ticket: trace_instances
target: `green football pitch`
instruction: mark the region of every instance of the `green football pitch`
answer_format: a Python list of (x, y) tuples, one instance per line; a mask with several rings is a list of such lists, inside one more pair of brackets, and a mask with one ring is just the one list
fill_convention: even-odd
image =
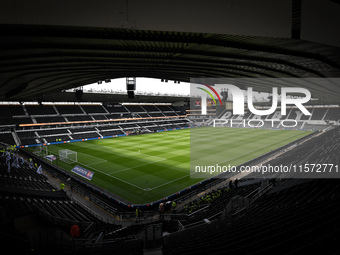
[(78, 165), (94, 172), (93, 178), (90, 182), (133, 204), (144, 204), (159, 200), (204, 180), (190, 177), (190, 132), (201, 139), (201, 145), (202, 157), (210, 155), (206, 152), (214, 150), (219, 153), (223, 153), (225, 161), (236, 166), (240, 164), (300, 138), (310, 133), (310, 131), (280, 130), (202, 127), (204, 128), (187, 129), (131, 136), (67, 143), (47, 146), (49, 154), (58, 155), (59, 150), (68, 149), (77, 152), (77, 163), (68, 164), (56, 159), (53, 163), (70, 172), (74, 166)]

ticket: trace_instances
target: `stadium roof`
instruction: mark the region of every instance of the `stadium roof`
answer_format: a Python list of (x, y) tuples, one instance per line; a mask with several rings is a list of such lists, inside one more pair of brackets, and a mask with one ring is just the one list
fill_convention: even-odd
[[(332, 77), (340, 77), (340, 48), (336, 45), (326, 44), (299, 39), (264, 36), (219, 34), (214, 33), (183, 32), (119, 28), (79, 26), (15, 24), (0, 24), (0, 58), (1, 73), (0, 78), (0, 101), (7, 100), (25, 101), (32, 100), (38, 100), (45, 95), (107, 79), (126, 77), (146, 77), (188, 82), (194, 77), (265, 78), (289, 77), (296, 78), (315, 77), (319, 78)], [(312, 84), (308, 85), (313, 97), (322, 99), (325, 104), (339, 103), (340, 88), (336, 85), (330, 88), (321, 84)], [(272, 88), (268, 85), (257, 85), (253, 90), (270, 92)]]

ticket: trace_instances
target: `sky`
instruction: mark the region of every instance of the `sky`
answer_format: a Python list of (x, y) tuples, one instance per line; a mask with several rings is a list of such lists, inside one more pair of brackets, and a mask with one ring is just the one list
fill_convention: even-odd
[[(180, 84), (176, 83), (175, 84), (173, 80), (169, 80), (166, 84), (166, 82), (161, 82), (161, 79), (146, 78), (142, 78), (136, 77), (136, 94), (149, 93), (155, 94), (159, 93), (163, 95), (166, 94), (172, 94), (183, 95), (187, 96), (190, 95), (190, 89), (190, 83), (181, 82)], [(101, 85), (96, 83), (83, 86), (85, 93), (87, 89), (100, 90), (104, 90), (108, 92), (112, 90), (116, 92), (122, 92), (126, 93), (126, 78), (121, 78), (117, 79), (113, 79), (108, 83), (103, 82)], [(254, 96), (256, 100), (263, 101), (263, 98), (267, 98), (269, 94), (267, 93), (260, 93), (254, 92)], [(195, 93), (195, 95), (201, 94), (196, 92), (199, 90), (194, 89), (191, 93)], [(245, 95), (246, 95), (246, 91), (243, 91)]]
[[(180, 84), (176, 83), (175, 84), (173, 80), (169, 80), (166, 84), (166, 82), (161, 82), (161, 79), (143, 78), (136, 78), (136, 95), (139, 92), (169, 94), (173, 94), (190, 95), (190, 83), (186, 83), (182, 82)], [(91, 88), (95, 90), (103, 89), (126, 92), (126, 78), (120, 78), (118, 79), (112, 79), (110, 83), (106, 83), (98, 84), (96, 83), (84, 86), (84, 90)]]

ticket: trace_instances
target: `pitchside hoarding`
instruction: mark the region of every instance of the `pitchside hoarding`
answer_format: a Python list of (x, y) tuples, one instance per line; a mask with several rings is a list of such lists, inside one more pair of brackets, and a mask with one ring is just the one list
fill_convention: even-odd
[(76, 165), (71, 171), (89, 180), (91, 180), (93, 178), (94, 172), (92, 171), (90, 171), (80, 166)]
[[(192, 128), (190, 134), (190, 178), (209, 178), (213, 177), (230, 178), (242, 178), (246, 176), (260, 178), (340, 178), (340, 155), (325, 157), (313, 154), (310, 149), (313, 146), (327, 150), (327, 141), (322, 139), (322, 135), (329, 131), (332, 136), (331, 141), (338, 138), (339, 132), (334, 132), (340, 125), (339, 121), (330, 121), (325, 119), (326, 113), (318, 118), (312, 116), (315, 107), (328, 107), (322, 104), (322, 98), (313, 98), (313, 89), (322, 89), (315, 86), (321, 81), (324, 88), (334, 88), (340, 86), (340, 79), (299, 79), (295, 78), (283, 79), (269, 78), (265, 79), (219, 78), (196, 78), (191, 80), (190, 94), (191, 98), (189, 116), (191, 120), (191, 127), (201, 126), (205, 128)], [(309, 129), (303, 129), (306, 125)]]

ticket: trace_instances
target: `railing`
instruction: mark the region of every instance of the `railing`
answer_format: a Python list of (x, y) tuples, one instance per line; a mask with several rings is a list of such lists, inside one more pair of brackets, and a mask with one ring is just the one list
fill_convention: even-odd
[(226, 185), (226, 180), (222, 178), (218, 178), (220, 179), (215, 179), (211, 182), (206, 184), (200, 188), (195, 189), (175, 200), (178, 205), (177, 210), (181, 209), (186, 204), (191, 201), (205, 195), (207, 191), (213, 189), (217, 189), (221, 187)]
[(210, 205), (207, 205), (200, 209), (195, 211), (192, 213), (188, 215), (189, 220), (192, 219), (196, 218), (199, 215), (204, 215), (209, 209)]
[(39, 253), (43, 253), (45, 251), (57, 251), (61, 253), (65, 252), (69, 253), (71, 252), (75, 252), (79, 250), (89, 246), (96, 240), (94, 239), (72, 238), (72, 237), (60, 229), (56, 228), (50, 228), (43, 231), (36, 235), (32, 239), (32, 245), (35, 251)]
[(188, 220), (188, 215), (186, 214), (169, 214), (165, 213), (167, 214), (162, 214), (160, 217), (161, 220), (168, 221), (184, 220)]
[(112, 224), (115, 224), (116, 222), (115, 220), (103, 217), (96, 213), (86, 206), (73, 197), (72, 196), (72, 200), (78, 205), (83, 208), (83, 209), (91, 214), (101, 221), (104, 222)]
[(179, 220), (178, 223), (178, 231), (186, 230), (192, 228), (199, 226), (209, 224), (207, 223), (208, 221), (201, 220), (196, 222), (195, 222), (184, 226)]
[(144, 246), (144, 248), (148, 249), (149, 248), (154, 248), (159, 247), (161, 246), (162, 234), (162, 224), (158, 223), (159, 224), (152, 224), (147, 226), (136, 235), (138, 237), (142, 240), (143, 240)]
[(182, 223), (178, 220), (177, 223), (178, 221), (178, 230), (180, 231), (185, 229), (185, 228)]
[(264, 180), (259, 188), (256, 189), (245, 197), (239, 196), (237, 196), (233, 197), (227, 205), (225, 209), (222, 214), (222, 218), (229, 217), (234, 217), (239, 215), (248, 209), (253, 203), (267, 192), (273, 187), (273, 184), (268, 182), (268, 180)]
[(40, 208), (36, 207), (38, 209), (37, 211), (40, 216), (44, 218), (53, 225), (56, 226), (65, 227), (69, 227), (73, 225), (78, 225), (81, 230), (82, 228), (84, 235), (88, 235), (90, 231), (91, 231), (95, 224), (92, 222), (81, 222), (74, 220), (72, 220), (55, 216), (51, 215), (44, 210)]
[(103, 201), (104, 200), (100, 199), (97, 197), (93, 195), (90, 195), (90, 200), (92, 201), (100, 207), (109, 213), (113, 215), (117, 215), (118, 209), (112, 206), (111, 206)]

